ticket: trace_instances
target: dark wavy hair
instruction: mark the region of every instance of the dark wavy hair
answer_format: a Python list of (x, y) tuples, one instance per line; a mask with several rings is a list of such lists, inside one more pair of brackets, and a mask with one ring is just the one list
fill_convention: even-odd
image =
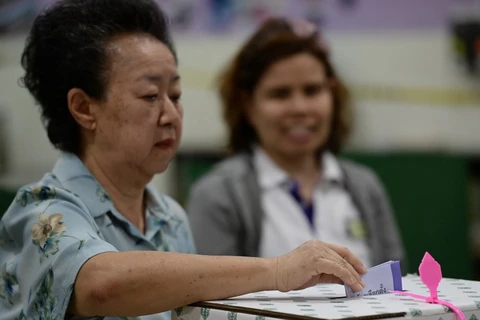
[(281, 18), (271, 18), (261, 25), (257, 31), (247, 40), (233, 59), (220, 74), (217, 82), (223, 110), (224, 119), (227, 125), (229, 137), (228, 146), (231, 153), (250, 152), (254, 143), (258, 141), (257, 134), (247, 118), (246, 105), (246, 98), (251, 97), (261, 78), (271, 65), (278, 61), (300, 53), (309, 53), (320, 61), (325, 68), (327, 77), (330, 81), (333, 98), (333, 116), (331, 130), (325, 146), (321, 146), (321, 150), (329, 150), (336, 154), (340, 151), (351, 130), (351, 109), (349, 104), (350, 98), (349, 92), (338, 76), (329, 58), (329, 54), (317, 31), (306, 35), (300, 34), (294, 29), (294, 25), (288, 20)]
[(29, 90), (41, 108), (41, 116), (49, 138), (54, 147), (67, 152), (80, 153), (81, 143), (80, 128), (68, 110), (67, 93), (73, 88), (79, 88), (95, 99), (104, 99), (109, 79), (109, 65), (106, 49), (108, 41), (118, 34), (140, 33), (154, 37), (166, 45), (176, 58), (176, 54), (169, 30), (166, 16), (153, 0), (61, 0), (36, 17), (27, 40), (21, 59), (25, 73), (20, 82)]

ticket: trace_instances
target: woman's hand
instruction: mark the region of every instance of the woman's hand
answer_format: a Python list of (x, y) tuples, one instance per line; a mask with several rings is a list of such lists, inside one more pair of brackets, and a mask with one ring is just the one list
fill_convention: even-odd
[(364, 274), (366, 270), (361, 261), (347, 248), (331, 244), (316, 240), (312, 240), (305, 243), (293, 251), (285, 255), (276, 258), (276, 267), (275, 278), (276, 288), (283, 292), (306, 288), (321, 283), (336, 283), (349, 285), (354, 290), (359, 291), (365, 286), (359, 274)]

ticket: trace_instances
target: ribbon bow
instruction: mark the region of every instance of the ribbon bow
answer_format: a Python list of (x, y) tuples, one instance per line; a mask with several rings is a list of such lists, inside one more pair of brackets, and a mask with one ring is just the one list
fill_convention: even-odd
[(324, 52), (328, 54), (329, 49), (325, 38), (322, 33), (318, 30), (316, 25), (308, 20), (300, 19), (286, 19), (290, 27), (295, 34), (300, 37), (310, 37), (314, 35), (316, 36), (316, 43)]
[(457, 316), (459, 320), (466, 320), (466, 318), (461, 310), (457, 307), (451, 303), (443, 300), (438, 299), (438, 286), (442, 278), (442, 273), (440, 264), (427, 252), (426, 252), (419, 267), (419, 273), (421, 281), (426, 285), (430, 293), (429, 297), (406, 292), (400, 291), (389, 291), (394, 293), (408, 296), (425, 301), (428, 303), (433, 303), (443, 305), (451, 309)]

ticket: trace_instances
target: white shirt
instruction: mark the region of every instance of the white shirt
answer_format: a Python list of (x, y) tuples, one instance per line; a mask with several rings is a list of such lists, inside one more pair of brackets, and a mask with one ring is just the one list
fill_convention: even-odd
[(312, 199), (314, 208), (313, 225), (310, 224), (301, 206), (290, 193), (289, 186), (292, 181), (286, 172), (279, 168), (261, 148), (257, 148), (254, 152), (254, 163), (261, 192), (261, 203), (265, 213), (262, 224), (262, 235), (260, 241), (260, 257), (272, 257), (282, 255), (291, 251), (308, 240), (315, 239), (348, 247), (351, 251), (361, 259), (365, 266), (371, 266), (371, 254), (366, 239), (366, 234), (361, 217), (351, 198), (350, 194), (345, 190), (342, 184), (343, 175), (338, 162), (333, 154), (325, 152), (322, 157), (322, 175), (314, 189)]

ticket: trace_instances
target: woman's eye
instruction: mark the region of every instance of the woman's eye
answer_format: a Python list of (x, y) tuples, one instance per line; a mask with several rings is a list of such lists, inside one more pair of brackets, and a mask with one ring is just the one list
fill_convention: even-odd
[(175, 96), (170, 96), (169, 98), (174, 104), (178, 103), (181, 99), (181, 96), (179, 95), (173, 95)]
[(305, 94), (310, 96), (324, 93), (328, 91), (329, 87), (327, 83), (320, 83), (322, 84), (309, 85), (304, 88)]
[(288, 98), (288, 97), (290, 94), (290, 90), (287, 88), (277, 88), (269, 91), (268, 94), (269, 97), (275, 99), (283, 99)]
[(152, 102), (156, 100), (157, 99), (157, 95), (155, 94), (153, 95), (147, 95), (142, 97), (142, 99), (148, 101)]

